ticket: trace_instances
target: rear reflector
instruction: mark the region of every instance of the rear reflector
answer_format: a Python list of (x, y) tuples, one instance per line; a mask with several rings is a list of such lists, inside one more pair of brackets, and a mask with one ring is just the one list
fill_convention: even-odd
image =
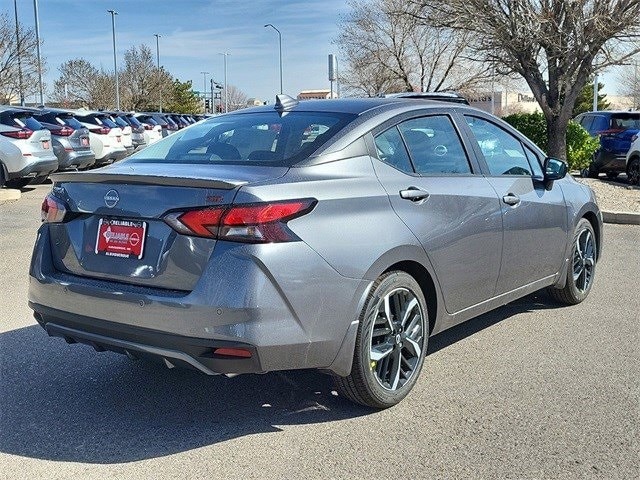
[(298, 200), (241, 205), (214, 207), (182, 212), (172, 212), (164, 216), (164, 221), (181, 234), (233, 241), (251, 243), (268, 243), (294, 241), (299, 239), (287, 226), (288, 221), (306, 214), (312, 210), (316, 203), (315, 199)]
[(245, 349), (235, 348), (216, 348), (213, 353), (216, 355), (219, 355), (235, 357), (246, 358), (250, 358), (252, 355), (250, 351)]

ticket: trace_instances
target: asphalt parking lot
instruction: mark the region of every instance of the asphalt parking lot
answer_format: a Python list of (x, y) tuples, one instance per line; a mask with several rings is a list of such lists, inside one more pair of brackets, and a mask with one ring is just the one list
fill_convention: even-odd
[(543, 293), (537, 293), (432, 338), (425, 367), (413, 393), (398, 406), (379, 412), (357, 407), (334, 395), (329, 377), (309, 371), (220, 378), (133, 361), (113, 353), (96, 353), (87, 346), (67, 345), (60, 339), (50, 338), (36, 325), (26, 304), (28, 262), (39, 221), (39, 206), (50, 185), (25, 190), (19, 201), (0, 204), (0, 478), (409, 478), (538, 479), (583, 478), (629, 479), (640, 477), (640, 297), (638, 293), (640, 226), (605, 225), (605, 258), (599, 263), (594, 288), (586, 302), (574, 307), (558, 307)]

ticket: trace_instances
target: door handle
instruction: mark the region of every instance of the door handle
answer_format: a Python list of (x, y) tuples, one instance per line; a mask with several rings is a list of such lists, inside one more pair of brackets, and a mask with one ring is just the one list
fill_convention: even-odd
[(423, 190), (416, 187), (409, 187), (408, 189), (399, 191), (399, 194), (402, 199), (406, 199), (415, 202), (420, 201), (429, 197), (429, 193)]
[(512, 193), (508, 193), (508, 194), (502, 197), (503, 202), (508, 205), (512, 206), (516, 206), (521, 202), (520, 198), (516, 195)]

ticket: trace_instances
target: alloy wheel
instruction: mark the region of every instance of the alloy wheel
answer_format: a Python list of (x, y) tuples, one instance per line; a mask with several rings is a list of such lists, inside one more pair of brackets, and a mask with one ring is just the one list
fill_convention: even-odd
[(586, 292), (589, 288), (592, 282), (595, 264), (595, 245), (592, 233), (589, 229), (584, 229), (577, 236), (575, 241), (573, 259), (573, 280), (576, 288), (582, 293)]
[(425, 343), (425, 317), (419, 301), (413, 293), (407, 288), (398, 288), (385, 295), (379, 302), (373, 313), (375, 317), (371, 332), (369, 357), (371, 370), (378, 383), (387, 390), (394, 391), (400, 388), (411, 379), (420, 363)]

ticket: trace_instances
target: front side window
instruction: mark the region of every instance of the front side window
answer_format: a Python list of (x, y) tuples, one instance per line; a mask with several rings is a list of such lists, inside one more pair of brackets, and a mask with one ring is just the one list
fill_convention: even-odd
[(148, 147), (124, 161), (132, 163), (167, 163), (216, 164), (223, 163), (265, 165), (292, 165), (305, 159), (353, 119), (356, 115), (337, 113), (313, 112), (289, 112), (282, 115), (274, 111), (219, 116), (186, 128)]
[(521, 175), (532, 176), (532, 171), (520, 140), (500, 127), (488, 121), (478, 117), (469, 116), (465, 116), (468, 124), (480, 148), (488, 166), (490, 174), (495, 176), (504, 175)]
[(450, 118), (445, 115), (434, 115), (409, 120), (400, 124), (399, 129), (405, 142), (417, 173), (422, 175), (435, 174), (467, 174), (471, 173), (469, 162), (461, 141)]

